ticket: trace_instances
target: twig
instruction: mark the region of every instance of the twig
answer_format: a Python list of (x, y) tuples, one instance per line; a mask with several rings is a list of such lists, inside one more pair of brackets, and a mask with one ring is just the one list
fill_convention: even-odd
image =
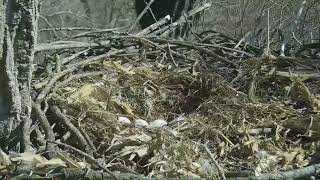
[(35, 103), (40, 104), (51, 90), (52, 90), (53, 85), (61, 78), (67, 74), (72, 72), (78, 68), (74, 67), (72, 68), (70, 68), (63, 71), (57, 74), (50, 80), (49, 81), (46, 85), (38, 95), (35, 101)]
[(167, 42), (178, 45), (190, 48), (195, 49), (204, 53), (205, 53), (214, 58), (214, 59), (231, 66), (232, 67), (237, 68), (238, 66), (238, 65), (227, 59), (221, 56), (220, 56), (213, 52), (204, 48), (194, 45), (196, 44), (181, 42), (183, 41), (166, 40), (165, 40), (158, 38), (154, 38), (152, 39), (156, 42), (167, 43)]
[(38, 43), (35, 49), (36, 52), (46, 51), (55, 50), (66, 49), (83, 48), (95, 47), (106, 46), (110, 46), (110, 41), (94, 42), (88, 42), (70, 41), (56, 41), (58, 42), (44, 43)]
[(120, 28), (104, 29), (91, 28), (87, 27), (69, 27), (61, 28), (63, 27), (58, 27), (58, 28), (42, 29), (38, 30), (41, 32), (46, 31), (89, 31), (87, 30), (92, 31), (102, 31), (107, 32), (107, 31), (111, 32), (117, 30), (121, 29)]
[(62, 65), (66, 64), (70, 62), (74, 59), (78, 57), (84, 53), (85, 53), (91, 49), (89, 48), (88, 48), (84, 50), (71, 55), (71, 56), (66, 57), (60, 60), (63, 61), (61, 63)]
[(50, 29), (52, 32), (54, 36), (54, 38), (58, 38), (57, 31), (56, 33), (55, 27), (54, 29), (52, 25), (45, 16), (41, 15), (39, 15), (39, 18), (43, 20), (50, 28)]
[(99, 31), (99, 29), (92, 31), (85, 32), (78, 34), (75, 35), (71, 37), (65, 39), (72, 39), (85, 37), (95, 34), (109, 33), (114, 34), (120, 34), (122, 33), (117, 31), (123, 29), (126, 27), (118, 27), (120, 28), (104, 29), (100, 29)]
[(188, 12), (184, 17), (180, 17), (180, 19), (179, 19), (175, 22), (156, 31), (150, 34), (150, 35), (161, 34), (166, 34), (167, 31), (173, 31), (178, 27), (183, 24), (187, 22), (186, 21), (185, 17), (187, 17), (187, 19), (197, 14), (198, 13), (203, 11), (211, 7), (211, 3), (206, 3), (201, 6), (195, 8)]
[(150, 7), (155, 0), (151, 0), (151, 2), (150, 0), (144, 9), (139, 15), (136, 20), (130, 27), (128, 31), (129, 32), (133, 31), (132, 30), (143, 16), (148, 10), (149, 9), (152, 14), (151, 8), (150, 10)]
[(96, 56), (77, 63), (70, 64), (66, 66), (67, 69), (58, 73), (50, 80), (49, 81), (39, 94), (35, 101), (38, 104), (42, 102), (43, 100), (53, 88), (53, 86), (59, 79), (72, 72), (81, 67), (95, 63), (100, 60), (119, 53), (124, 52), (124, 50), (114, 50), (102, 55)]
[(57, 106), (52, 106), (50, 109), (60, 121), (68, 127), (71, 133), (75, 136), (76, 136), (79, 141), (79, 144), (83, 147), (86, 152), (92, 155), (93, 153), (93, 152), (85, 138), (78, 129), (78, 128), (74, 126), (71, 122), (60, 110)]
[(88, 143), (91, 149), (95, 152), (97, 151), (97, 150), (91, 139), (85, 130), (86, 129), (84, 129), (80, 127), (79, 128), (79, 129), (81, 133), (84, 137), (85, 139)]
[[(41, 109), (41, 105), (34, 102), (32, 102), (32, 106), (34, 113), (35, 111), (36, 117), (37, 117), (39, 121), (41, 126), (43, 129), (45, 133), (46, 139), (50, 141), (54, 141), (55, 139), (54, 133), (47, 118), (45, 114)], [(54, 147), (50, 145), (47, 145), (47, 150), (51, 152), (54, 152)], [(49, 157), (53, 156), (50, 152), (49, 154)]]
[(268, 55), (267, 53), (268, 56), (270, 52), (270, 9), (268, 9), (267, 12), (267, 51)]
[(73, 151), (87, 158), (89, 162), (94, 164), (106, 172), (114, 178), (112, 179), (118, 179), (112, 172), (105, 167), (103, 166), (93, 158), (93, 157), (86, 153), (72, 146), (68, 145), (64, 143), (61, 143), (52, 141), (48, 141), (49, 143), (56, 144), (60, 146), (64, 147)]
[(95, 63), (96, 63), (96, 62), (111, 56), (121, 53), (125, 52), (125, 49), (118, 49), (120, 50), (115, 49), (110, 51), (105, 54), (104, 54), (90, 58), (83, 61), (80, 61), (80, 62), (67, 65), (67, 68), (76, 68), (88, 65)]
[(158, 33), (151, 33), (153, 32), (157, 29), (164, 25), (165, 24), (170, 21), (171, 17), (170, 19), (170, 16), (166, 16), (155, 23), (144, 29), (140, 32), (135, 35), (138, 36), (144, 36), (150, 34), (148, 33), (156, 34)]
[(215, 159), (215, 158), (209, 149), (207, 145), (208, 144), (203, 144), (203, 146), (213, 162), (217, 169), (221, 178), (224, 180), (226, 180), (226, 178), (223, 170)]
[(320, 164), (316, 164), (314, 165), (313, 165), (299, 169), (294, 170), (290, 171), (282, 172), (278, 172), (275, 174), (265, 174), (261, 176), (257, 177), (256, 176), (244, 177), (238, 177), (235, 179), (240, 180), (248, 180), (246, 179), (255, 180), (264, 180), (271, 179), (275, 180), (292, 179), (304, 179), (313, 175), (315, 175), (319, 173), (320, 168)]

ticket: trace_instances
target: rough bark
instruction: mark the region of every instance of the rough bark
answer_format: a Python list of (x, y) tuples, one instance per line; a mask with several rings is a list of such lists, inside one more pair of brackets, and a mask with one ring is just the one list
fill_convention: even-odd
[(32, 68), (37, 37), (38, 4), (38, 0), (11, 0), (4, 3), (6, 8), (5, 15), (6, 23), (5, 27), (7, 27), (3, 43), (3, 68), (5, 69), (6, 73), (2, 76), (5, 80), (4, 84), (7, 84), (8, 89), (5, 93), (9, 99), (9, 118), (1, 120), (3, 125), (0, 128), (4, 131), (4, 127), (8, 127), (9, 134), (13, 129), (18, 128), (21, 122), (22, 122), (21, 144), (24, 151), (28, 151), (32, 150), (32, 145), (30, 141), (30, 127), (32, 122), (30, 117), (31, 115), (31, 98), (30, 94), (31, 90)]
[(11, 34), (9, 29), (8, 22), (12, 22), (10, 14), (12, 5), (11, 1), (7, 2), (2, 1), (1, 6), (1, 46), (2, 44), (1, 52), (2, 58), (0, 68), (1, 68), (0, 79), (0, 108), (1, 112), (0, 119), (0, 131), (1, 145), (2, 147), (7, 146), (6, 139), (10, 136), (11, 132), (19, 126), (20, 122), (19, 116), (20, 110), (21, 104), (20, 106), (21, 101), (19, 92), (18, 87), (17, 78), (17, 71), (15, 67), (14, 56), (14, 51), (13, 47), (12, 38), (15, 34)]
[(18, 72), (18, 78), (19, 88), (21, 96), (21, 112), (20, 117), (23, 123), (22, 134), (22, 146), (25, 151), (29, 151), (32, 150), (32, 145), (30, 141), (30, 135), (31, 133), (30, 129), (32, 121), (30, 117), (32, 108), (31, 103), (31, 95), (30, 97), (31, 88), (32, 72), (33, 62), (35, 50), (35, 45), (37, 41), (37, 31), (38, 9), (38, 0), (22, 0), (17, 3), (19, 7), (20, 14), (21, 16), (21, 20), (17, 30), (17, 35), (15, 40), (15, 44), (16, 57), (15, 59), (17, 63)]
[[(0, 33), (1, 31), (0, 36), (0, 47), (2, 47), (3, 43), (4, 35), (3, 31), (4, 33), (5, 19), (5, 8), (4, 3), (0, 3)], [(0, 54), (4, 53), (3, 52), (2, 48), (0, 48)]]

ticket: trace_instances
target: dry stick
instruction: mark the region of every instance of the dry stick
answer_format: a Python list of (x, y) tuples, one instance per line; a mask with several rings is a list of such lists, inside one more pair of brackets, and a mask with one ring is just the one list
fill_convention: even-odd
[(67, 65), (67, 69), (56, 74), (47, 84), (42, 90), (39, 94), (35, 101), (38, 104), (42, 102), (47, 95), (52, 89), (54, 84), (61, 78), (66, 75), (74, 71), (80, 67), (92, 64), (96, 62), (102, 60), (100, 59), (106, 58), (110, 56), (115, 55), (119, 53), (124, 52), (124, 50), (115, 50), (105, 54), (93, 57), (77, 63)]
[[(54, 133), (47, 118), (45, 114), (41, 109), (41, 105), (34, 102), (32, 102), (32, 107), (45, 133), (46, 139), (50, 141), (54, 141), (55, 139)], [(54, 152), (54, 146), (50, 145), (48, 145), (47, 148), (48, 151), (53, 152)], [(50, 153), (49, 156), (51, 156)]]
[(226, 180), (226, 178), (223, 170), (216, 160), (215, 159), (213, 155), (210, 151), (207, 145), (208, 144), (203, 144), (203, 146), (213, 162), (217, 169), (221, 178), (225, 180)]
[[(83, 78), (85, 77), (89, 77), (101, 75), (108, 73), (105, 71), (98, 71), (96, 72), (91, 72), (80, 74), (70, 75), (67, 79), (60, 83), (55, 85), (55, 86), (52, 91), (53, 92), (54, 92), (61, 87), (69, 83), (70, 81)], [(35, 89), (40, 89), (47, 84), (48, 84), (49, 80), (49, 78), (48, 78), (42, 82), (39, 83), (34, 85)]]
[(91, 72), (80, 74), (71, 75), (65, 80), (63, 82), (57, 83), (55, 85), (51, 91), (52, 92), (48, 97), (50, 100), (52, 93), (53, 93), (57, 91), (57, 90), (71, 82), (71, 81), (87, 77), (91, 77), (100, 75), (107, 74), (107, 72), (105, 71), (99, 71), (95, 72)]
[[(137, 51), (129, 53), (127, 53), (119, 54), (114, 56), (114, 57), (118, 57), (133, 56), (137, 56), (141, 55), (141, 52)], [(148, 55), (152, 54), (161, 53), (161, 51), (159, 50), (156, 50), (152, 51), (144, 52), (144, 55)]]
[[(101, 180), (109, 180), (110, 178), (108, 174), (109, 173), (98, 171), (99, 170), (84, 169), (68, 168), (64, 168), (62, 173), (63, 173), (65, 179), (87, 179), (94, 180), (92, 179)], [(149, 180), (146, 178), (144, 178), (138, 175), (125, 173), (121, 173), (121, 174), (117, 176), (119, 180), (135, 180), (133, 179), (140, 180)]]
[(246, 44), (244, 43), (246, 39), (251, 33), (252, 32), (249, 32), (245, 34), (238, 42), (234, 47), (236, 49), (238, 49), (242, 43)]
[(39, 18), (43, 20), (50, 28), (50, 29), (54, 36), (54, 38), (58, 38), (59, 37), (57, 33), (50, 22), (48, 20), (45, 16), (41, 15), (39, 15)]
[(116, 50), (118, 49), (111, 51), (105, 54), (104, 54), (90, 58), (83, 61), (81, 61), (77, 63), (67, 65), (67, 68), (77, 68), (83, 66), (89, 65), (101, 60), (102, 59), (115, 55), (121, 53), (125, 52), (125, 50), (124, 49)]
[(267, 52), (269, 56), (270, 50), (270, 9), (268, 9), (267, 12)]
[(78, 34), (68, 38), (66, 39), (73, 39), (77, 38), (86, 37), (90, 35), (91, 34), (97, 34), (106, 33), (121, 34), (121, 32), (116, 31), (118, 30), (125, 29), (125, 27), (118, 27), (120, 28), (107, 29), (103, 29), (94, 31), (90, 31)]
[(57, 28), (53, 28), (47, 29), (49, 28), (45, 29), (47, 28), (43, 29), (40, 29), (39, 32), (46, 31), (83, 31), (102, 32), (100, 31), (105, 32), (110, 32), (122, 29), (123, 28), (119, 28), (103, 29), (92, 28), (86, 27), (68, 27), (62, 28), (64, 27), (61, 27)]
[(71, 55), (71, 56), (66, 57), (62, 59), (61, 58), (61, 63), (62, 65), (66, 64), (70, 62), (81, 55), (82, 54), (90, 50), (90, 48), (88, 48), (84, 50)]
[[(319, 172), (320, 168), (320, 164), (315, 164), (313, 165), (299, 169), (283, 172), (278, 172), (275, 174), (264, 174), (260, 176), (238, 177), (235, 179), (240, 180), (248, 180), (246, 179), (255, 180), (261, 180), (261, 179), (265, 180), (274, 179), (272, 180), (295, 179), (300, 179), (312, 176), (313, 175), (317, 175)], [(307, 178), (309, 179), (311, 178)]]
[(49, 143), (56, 144), (63, 147), (67, 148), (85, 157), (89, 159), (88, 160), (89, 162), (94, 164), (98, 166), (100, 168), (106, 172), (115, 179), (117, 179), (117, 177), (109, 170), (105, 167), (103, 166), (93, 158), (93, 157), (86, 153), (72, 146), (68, 145), (64, 143), (61, 143), (52, 141), (48, 141)]
[(156, 47), (160, 49), (165, 48), (161, 46), (154, 42), (153, 42), (149, 39), (143, 37), (139, 37), (133, 36), (129, 38), (131, 39), (130, 40), (134, 42), (138, 40), (138, 41), (144, 45), (154, 47)]
[(71, 132), (69, 131), (67, 131), (61, 138), (56, 140), (56, 142), (60, 142), (63, 143), (67, 141), (71, 136)]
[(82, 31), (95, 30), (99, 30), (95, 28), (81, 27), (68, 27), (64, 28), (60, 27), (58, 28), (48, 28), (40, 29), (39, 32), (46, 31)]
[[(187, 25), (190, 30), (190, 31), (195, 38), (199, 41), (201, 41), (201, 40), (197, 34), (196, 34), (191, 26), (191, 23), (187, 23)], [(185, 13), (183, 14), (186, 22), (188, 21), (188, 18)]]
[(105, 46), (110, 46), (110, 41), (92, 42), (88, 42), (70, 41), (56, 41), (58, 42), (44, 43), (38, 43), (35, 49), (36, 52), (46, 51), (55, 50), (65, 49), (80, 48), (96, 47)]
[[(180, 17), (180, 19), (179, 19), (175, 22), (156, 31), (151, 34), (151, 35), (160, 34), (164, 34), (169, 30), (173, 31), (174, 30), (180, 25), (183, 25), (181, 24), (186, 23), (186, 21), (184, 17)], [(188, 18), (197, 14), (198, 13), (207, 9), (211, 6), (211, 3), (206, 3), (201, 6), (197, 7), (193, 9), (187, 13), (186, 14), (185, 16)]]
[[(238, 65), (227, 59), (223, 57), (216, 54), (215, 53), (200, 46), (204, 46), (220, 48), (237, 52), (245, 54), (249, 56), (254, 56), (250, 54), (243, 51), (238, 50), (220, 46), (208, 44), (204, 44), (191, 42), (174, 40), (167, 40), (154, 37), (137, 37), (141, 40), (142, 40), (146, 41), (148, 39), (150, 39), (154, 41), (155, 42), (165, 43), (167, 44), (169, 43), (177, 45), (182, 46), (189, 48), (195, 49), (199, 51), (201, 51), (209, 55), (226, 64), (236, 68), (238, 67)], [(125, 36), (127, 37), (122, 37), (125, 38), (133, 38), (131, 37)], [(160, 46), (158, 45), (154, 45), (158, 47)], [(150, 40), (147, 41), (150, 42)], [(151, 43), (154, 44), (156, 43)], [(137, 38), (136, 36), (135, 38)]]
[(61, 137), (63, 138), (59, 139), (61, 143), (62, 141), (62, 143), (67, 141), (71, 136), (71, 132), (69, 131), (68, 131)]
[(47, 84), (42, 90), (39, 94), (35, 101), (36, 104), (40, 104), (51, 90), (53, 86), (60, 78), (77, 69), (76, 67), (72, 67), (74, 68), (70, 68), (63, 71), (57, 74), (50, 80), (49, 81)]
[[(184, 42), (190, 43), (194, 43), (194, 44), (199, 46), (210, 47), (222, 49), (234, 52), (240, 53), (246, 55), (250, 57), (255, 57), (255, 55), (244, 51), (233, 48), (230, 48), (226, 47), (216, 44), (208, 44), (202, 43), (192, 42), (186, 41)], [(228, 36), (227, 38), (229, 38)]]
[[(98, 42), (100, 43), (93, 42), (89, 43), (81, 42), (63, 42), (59, 41), (61, 42), (46, 43), (42, 43), (37, 45), (36, 48), (36, 52), (43, 51), (53, 50), (71, 48), (81, 48), (90, 47), (105, 46), (110, 45), (110, 41)], [(159, 31), (156, 31), (153, 33), (157, 34), (161, 34), (161, 32), (163, 32), (173, 28), (173, 30), (179, 25), (186, 22), (184, 18), (180, 18), (178, 21), (170, 25), (160, 29)], [(209, 3), (207, 3), (202, 6), (194, 9), (190, 11), (187, 15), (187, 17), (193, 16), (193, 15), (210, 7), (212, 5)], [(155, 28), (157, 28), (162, 24), (166, 22), (158, 22), (161, 24), (157, 24), (152, 27), (153, 25), (139, 33), (138, 34), (138, 35), (142, 35), (149, 32), (150, 31)], [(168, 21), (168, 17), (163, 19), (165, 20), (163, 21)]]
[(169, 54), (170, 58), (175, 66), (176, 67), (178, 67), (178, 65), (175, 60), (172, 54), (172, 53), (169, 43), (167, 43), (167, 47)]
[[(148, 34), (151, 33), (150, 35), (162, 34), (170, 29), (174, 30), (177, 26), (186, 22), (186, 19), (181, 18), (176, 22), (162, 28), (161, 28), (160, 27), (170, 21), (171, 17), (169, 16), (165, 16), (165, 17), (161, 19), (157, 22), (151, 25), (145, 29), (135, 35), (138, 36), (143, 36)], [(199, 12), (204, 10), (210, 7), (212, 5), (209, 3), (207, 3), (202, 6), (194, 9), (195, 10), (191, 10), (187, 15), (184, 16), (187, 18), (196, 14)], [(159, 30), (155, 31), (157, 28)], [(142, 12), (141, 14), (143, 14)], [(139, 21), (139, 18), (138, 19)]]
[(60, 110), (57, 106), (52, 106), (50, 109), (60, 121), (67, 126), (72, 134), (78, 138), (80, 145), (88, 153), (92, 155), (93, 153), (92, 148), (91, 150), (90, 146), (84, 137), (78, 129), (72, 123)]
[(279, 56), (278, 58), (279, 62), (280, 62), (284, 61), (295, 65), (299, 65), (301, 64), (305, 66), (307, 66), (318, 69), (319, 67), (320, 69), (320, 63), (319, 59), (309, 59), (297, 57), (293, 57)]
[(97, 151), (97, 150), (91, 139), (88, 134), (83, 128), (79, 127), (79, 129), (81, 133), (84, 137), (85, 139), (88, 143), (91, 149), (95, 152)]
[(149, 9), (152, 14), (152, 12), (150, 8), (151, 4), (156, 0), (151, 0), (140, 14), (137, 18), (136, 20), (131, 26), (128, 31), (129, 32), (133, 31), (132, 30), (136, 25), (142, 17), (148, 10)]
[(57, 89), (61, 88), (61, 87), (66, 85), (72, 81), (74, 80), (81, 79), (86, 77), (90, 77), (102, 75), (109, 73), (106, 71), (97, 71), (95, 72), (91, 72), (79, 74), (70, 75), (67, 79), (60, 83), (56, 85), (53, 91), (55, 91)]
[(190, 44), (192, 44), (203, 47), (210, 47), (222, 49), (235, 52), (244, 54), (250, 57), (254, 57), (256, 56), (252, 54), (241, 50), (230, 48), (215, 44), (207, 44), (194, 42), (188, 41), (182, 41), (174, 40), (177, 42), (182, 42)]
[(158, 38), (153, 38), (153, 39), (155, 42), (166, 43), (168, 42), (174, 44), (197, 50), (207, 54), (212, 57), (219, 61), (231, 66), (232, 67), (237, 68), (238, 66), (238, 65), (231, 61), (221, 56), (220, 56), (213, 52), (204, 48), (194, 45), (196, 44), (190, 43), (186, 43), (181, 41), (167, 40), (162, 39)]
[(36, 139), (41, 146), (45, 146), (46, 144), (46, 140), (42, 137), (43, 135), (38, 125), (34, 128), (34, 131), (36, 134), (37, 139)]
[(171, 17), (170, 19), (170, 16), (166, 16), (155, 23), (144, 29), (140, 32), (135, 35), (138, 36), (144, 36), (148, 34), (153, 32), (153, 31), (157, 29), (161, 26), (165, 24), (170, 21)]

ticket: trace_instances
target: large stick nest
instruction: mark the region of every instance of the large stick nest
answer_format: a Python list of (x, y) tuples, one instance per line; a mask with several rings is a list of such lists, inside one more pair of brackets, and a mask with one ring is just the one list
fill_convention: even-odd
[[(35, 174), (56, 177), (52, 170), (61, 167), (65, 167), (64, 177), (71, 174), (70, 167), (82, 171), (85, 165), (91, 164), (90, 168), (122, 173), (139, 174), (150, 177), (175, 177), (179, 176), (200, 177), (218, 177), (267, 176), (263, 174), (284, 171), (295, 172), (293, 177), (302, 177), (314, 173), (303, 169), (299, 171), (290, 171), (319, 163), (318, 144), (320, 119), (318, 113), (320, 108), (318, 95), (319, 77), (317, 70), (319, 62), (309, 58), (275, 56), (270, 49), (265, 51), (251, 46), (244, 46), (236, 40), (215, 32), (207, 32), (200, 34), (192, 42), (165, 39), (152, 36), (131, 36), (119, 33), (115, 36), (99, 34), (102, 32), (90, 32), (101, 35), (101, 42), (94, 41), (90, 44), (70, 42), (63, 44), (54, 44), (38, 47), (39, 51), (44, 51), (45, 47), (57, 49), (56, 53), (49, 55), (44, 69), (38, 67), (34, 79), (34, 115), (35, 128), (32, 141), (39, 152), (49, 150), (49, 157), (56, 157), (49, 161), (43, 157), (25, 158), (32, 156), (23, 154), (19, 156), (23, 161), (32, 162)], [(5, 172), (13, 175), (15, 171), (9, 170)], [(66, 47), (71, 49), (59, 51)], [(11, 161), (16, 160), (11, 155)]]

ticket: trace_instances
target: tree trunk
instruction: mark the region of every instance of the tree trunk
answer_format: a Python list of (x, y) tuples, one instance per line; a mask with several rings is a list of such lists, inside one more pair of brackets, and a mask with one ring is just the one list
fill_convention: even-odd
[(10, 98), (2, 104), (9, 104), (8, 114), (7, 118), (0, 118), (2, 119), (0, 128), (8, 127), (7, 133), (5, 133), (6, 129), (1, 129), (6, 135), (11, 134), (12, 130), (20, 128), (21, 136), (21, 143), (22, 151), (31, 151), (32, 149), (30, 138), (31, 129), (30, 129), (32, 121), (30, 117), (31, 115), (31, 98), (30, 94), (31, 90), (32, 70), (35, 49), (35, 45), (37, 40), (37, 24), (39, 8), (38, 7), (38, 0), (9, 0), (4, 3), (5, 9), (5, 14), (6, 19), (4, 27), (2, 31), (4, 35), (3, 46), (2, 61), (5, 72), (2, 77), (5, 81), (1, 82), (5, 85), (0, 87), (7, 87), (7, 89), (0, 90), (0, 96)]

